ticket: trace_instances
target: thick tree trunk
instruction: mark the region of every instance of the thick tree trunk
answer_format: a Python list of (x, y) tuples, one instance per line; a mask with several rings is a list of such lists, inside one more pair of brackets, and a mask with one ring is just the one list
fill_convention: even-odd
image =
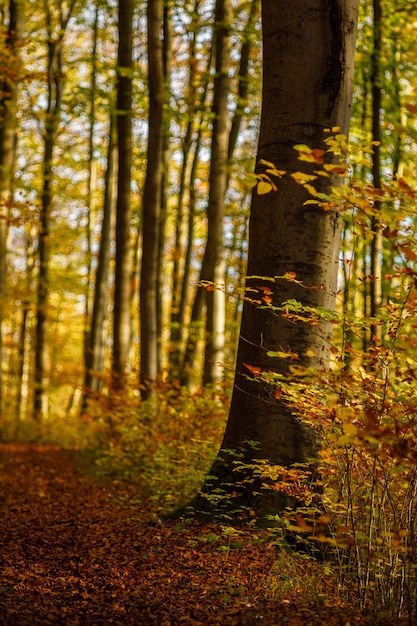
[(122, 391), (126, 390), (131, 336), (131, 267), (132, 263), (131, 258), (130, 220), (131, 216), (131, 176), (132, 142), (132, 51), (133, 44), (132, 27), (134, 4), (134, 0), (119, 0), (119, 18), (118, 25), (119, 35), (116, 120), (118, 141), (118, 189), (116, 213), (116, 242), (113, 343), (112, 384), (113, 390)]
[[(262, 160), (270, 162), (287, 173), (278, 184), (278, 191), (260, 195), (254, 192), (250, 220), (247, 295), (244, 305), (232, 402), (226, 430), (218, 459), (210, 473), (218, 479), (209, 478), (203, 489), (209, 492), (222, 481), (236, 483), (229, 490), (235, 490), (237, 481), (232, 472), (237, 453), (240, 460), (250, 462), (254, 457), (285, 466), (305, 462), (316, 455), (318, 443), (315, 432), (294, 415), (273, 385), (253, 380), (253, 369), (284, 375), (288, 381), (296, 376), (289, 369), (288, 359), (268, 356), (268, 352), (290, 352), (297, 356), (294, 364), (319, 370), (327, 367), (332, 327), (323, 323), (317, 327), (289, 321), (272, 309), (293, 298), (306, 306), (334, 308), (337, 276), (341, 220), (336, 211), (325, 211), (316, 205), (304, 205), (309, 194), (289, 176), (302, 168), (294, 145), (306, 144), (313, 149), (323, 147), (324, 129), (337, 126), (347, 135), (349, 127), (358, 0), (262, 0), (264, 45), (263, 102), (257, 164), (258, 173), (263, 171)], [(317, 189), (328, 193), (331, 180), (319, 176)], [(294, 281), (277, 278), (293, 272), (304, 287)], [(253, 300), (262, 300), (266, 293), (272, 305), (258, 306)], [(249, 502), (255, 482), (247, 485)]]
[(163, 131), (164, 80), (163, 49), (161, 38), (161, 27), (163, 12), (162, 2), (158, 0), (149, 0), (148, 5), (148, 45), (149, 121), (147, 163), (147, 168), (143, 196), (142, 241), (142, 258), (140, 288), (140, 379), (142, 400), (153, 394), (153, 385), (159, 374), (159, 344), (160, 340), (158, 319), (159, 311), (159, 295), (160, 275), (159, 248), (163, 151)]

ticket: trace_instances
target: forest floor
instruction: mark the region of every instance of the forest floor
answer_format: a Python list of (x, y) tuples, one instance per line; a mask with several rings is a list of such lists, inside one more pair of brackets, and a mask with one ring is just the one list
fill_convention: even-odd
[[(0, 450), (0, 624), (8, 626), (67, 625), (183, 626), (220, 624), (225, 626), (278, 625), (296, 626), (374, 624), (376, 618), (362, 615), (341, 603), (331, 573), (326, 573), (321, 566), (300, 556), (281, 562), (272, 536), (251, 530), (235, 532), (229, 528), (167, 522), (161, 525), (152, 521), (152, 506), (140, 501), (133, 485), (118, 481), (99, 479), (82, 470), (70, 452), (51, 445), (1, 444)], [(387, 625), (399, 623), (385, 619), (377, 623)]]

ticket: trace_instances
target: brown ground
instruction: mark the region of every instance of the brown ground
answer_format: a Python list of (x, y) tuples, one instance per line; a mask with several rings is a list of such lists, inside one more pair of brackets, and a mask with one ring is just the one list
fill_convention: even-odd
[[(98, 626), (103, 625), (183, 626), (220, 624), (225, 626), (280, 625), (296, 626), (373, 624), (374, 620), (353, 613), (327, 592), (331, 587), (317, 568), (317, 596), (312, 596), (308, 578), (315, 574), (314, 567), (302, 558), (290, 581), (277, 570), (277, 553), (272, 541), (265, 536), (255, 541), (254, 532), (228, 538), (223, 529), (190, 525), (181, 528), (173, 521), (160, 526), (148, 524), (152, 514), (150, 507), (134, 503), (134, 487), (121, 483), (93, 479), (78, 470), (70, 453), (54, 446), (2, 444), (0, 449), (0, 624), (9, 626), (62, 625)], [(290, 591), (283, 595), (282, 584)], [(395, 624), (386, 620), (382, 624)]]

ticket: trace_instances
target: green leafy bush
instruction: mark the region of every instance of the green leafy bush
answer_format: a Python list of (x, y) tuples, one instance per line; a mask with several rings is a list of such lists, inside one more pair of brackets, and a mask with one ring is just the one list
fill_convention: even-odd
[(194, 393), (175, 385), (161, 384), (158, 388), (156, 396), (142, 403), (139, 409), (135, 406), (128, 408), (121, 406), (118, 411), (112, 413), (112, 435), (108, 443), (101, 449), (96, 463), (100, 474), (126, 479), (138, 483), (138, 494), (144, 498), (149, 498), (158, 506), (162, 507), (166, 510), (185, 503), (199, 488), (217, 452), (225, 426), (229, 399), (225, 393), (206, 388)]

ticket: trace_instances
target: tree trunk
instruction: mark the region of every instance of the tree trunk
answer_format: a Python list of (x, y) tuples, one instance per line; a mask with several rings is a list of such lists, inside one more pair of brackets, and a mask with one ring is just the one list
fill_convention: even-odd
[(61, 22), (58, 27), (60, 33), (55, 37), (52, 21), (52, 17), (49, 5), (45, 2), (46, 19), (48, 39), (48, 95), (44, 135), (43, 182), (39, 226), (39, 268), (36, 313), (35, 347), (34, 395), (33, 414), (35, 419), (40, 420), (48, 415), (48, 398), (47, 391), (49, 379), (48, 326), (48, 305), (50, 282), (49, 272), (50, 252), (50, 214), (52, 203), (53, 156), (61, 110), (64, 82), (62, 50), (64, 33), (74, 5), (73, 2), (65, 20), (61, 14)]
[(115, 136), (114, 121), (114, 116), (112, 112), (110, 125), (104, 200), (103, 207), (103, 216), (100, 234), (100, 244), (95, 282), (94, 298), (88, 342), (85, 358), (85, 371), (84, 392), (81, 411), (86, 412), (89, 396), (102, 392), (103, 382), (102, 377), (104, 365), (105, 329), (107, 317), (110, 263), (112, 254), (111, 247), (113, 235), (114, 219), (117, 191), (118, 148)]
[[(292, 323), (273, 309), (294, 298), (306, 306), (334, 308), (338, 267), (341, 219), (335, 211), (325, 211), (316, 205), (304, 205), (309, 194), (289, 176), (301, 169), (295, 144), (306, 144), (313, 149), (323, 147), (324, 129), (337, 126), (347, 135), (349, 129), (358, 0), (263, 0), (263, 102), (257, 160), (257, 173), (264, 171), (262, 160), (270, 162), (287, 173), (278, 184), (278, 191), (260, 195), (254, 191), (250, 217), (247, 290), (243, 310), (234, 387), (228, 423), (218, 458), (203, 489), (209, 493), (221, 483), (231, 482), (233, 486), (223, 485), (226, 491), (234, 491), (238, 485), (233, 469), (236, 456), (249, 463), (254, 457), (285, 466), (305, 462), (315, 456), (319, 443), (314, 431), (298, 419), (277, 392), (276, 386), (254, 379), (253, 370), (273, 372), (289, 381), (297, 377), (289, 368), (288, 360), (267, 353), (290, 352), (296, 356), (296, 365), (321, 370), (328, 365), (331, 328), (327, 323), (314, 328), (307, 323)], [(328, 192), (332, 181), (318, 176), (317, 191)], [(248, 504), (254, 497), (253, 490), (259, 486), (252, 482), (245, 487)], [(303, 284), (279, 278), (291, 271)], [(265, 306), (261, 307), (253, 301), (263, 299)]]
[(214, 283), (214, 288), (207, 291), (206, 336), (203, 381), (204, 385), (221, 381), (223, 372), (225, 309), (225, 284), (223, 249), (223, 232), (224, 206), (227, 181), (228, 131), (228, 111), (227, 107), (230, 88), (229, 74), (231, 59), (231, 33), (232, 5), (230, 0), (217, 0), (215, 11), (215, 73), (212, 110), (213, 118), (207, 218), (208, 226), (207, 241), (203, 263), (206, 273), (203, 279)]
[(100, 0), (96, 0), (93, 27), (92, 31), (93, 42), (91, 54), (91, 96), (89, 118), (88, 159), (87, 186), (87, 193), (86, 202), (87, 206), (86, 237), (86, 271), (85, 304), (84, 355), (84, 360), (86, 363), (89, 358), (87, 354), (90, 342), (89, 337), (91, 331), (90, 322), (90, 306), (92, 299), (92, 262), (93, 258), (92, 247), (92, 229), (93, 201), (96, 182), (95, 179), (95, 158), (94, 154), (95, 146), (96, 104), (97, 94), (97, 50)]
[[(157, 349), (157, 372), (160, 373), (163, 367), (162, 356), (163, 309), (167, 299), (164, 284), (164, 253), (166, 242), (166, 227), (168, 215), (169, 201), (168, 191), (169, 175), (170, 153), (170, 138), (168, 116), (163, 121), (162, 154), (161, 191), (161, 204), (159, 224), (158, 247), (158, 317), (157, 321), (158, 325), (157, 336), (158, 336)], [(164, 85), (164, 102), (168, 100), (168, 95), (171, 91), (170, 78), (172, 59), (172, 22), (170, 2), (164, 2), (163, 7), (163, 63)]]
[(131, 338), (131, 253), (130, 225), (131, 211), (132, 112), (132, 26), (134, 6), (134, 0), (119, 0), (119, 11), (118, 28), (119, 34), (116, 119), (118, 142), (118, 189), (116, 213), (116, 248), (114, 304), (113, 339), (112, 390), (125, 391), (127, 384), (127, 376)]
[(161, 29), (163, 9), (161, 0), (148, 0), (148, 67), (149, 99), (149, 120), (147, 162), (147, 169), (143, 195), (142, 228), (142, 257), (140, 287), (140, 379), (142, 400), (148, 398), (153, 392), (152, 387), (159, 374), (159, 344), (158, 309), (160, 278), (159, 247), (163, 150), (164, 69), (163, 64), (163, 45), (161, 39)]
[[(19, 43), (22, 37), (23, 25), (23, 19), (19, 9), (19, 3), (14, 0), (9, 1), (9, 15), (8, 30), (5, 43), (5, 57), (8, 67), (8, 74), (1, 80), (0, 91), (0, 363), (3, 363), (3, 334), (4, 306), (6, 294), (6, 275), (7, 271), (6, 256), (9, 216), (13, 193), (13, 179), (16, 153), (17, 131), (17, 94), (20, 70)], [(2, 372), (0, 369), (0, 427), (3, 413), (3, 379)]]
[[(382, 98), (381, 73), (382, 15), (381, 0), (373, 0), (373, 49), (371, 61), (372, 65), (371, 77), (372, 97), (372, 139), (373, 143), (372, 164), (372, 172), (373, 184), (376, 189), (381, 189), (381, 165), (380, 161), (381, 147), (381, 102)], [(379, 214), (381, 209), (381, 202), (375, 201), (375, 213), (371, 220), (371, 228), (372, 236), (370, 258), (370, 272), (371, 276), (370, 287), (370, 317), (374, 319), (377, 315), (382, 303), (382, 233)], [(379, 345), (381, 338), (381, 326), (377, 324), (370, 324), (370, 345)]]
[[(175, 225), (175, 241), (173, 253), (173, 269), (172, 274), (173, 280), (170, 327), (170, 349), (169, 353), (170, 369), (170, 377), (176, 379), (180, 374), (180, 369), (183, 352), (184, 329), (185, 325), (185, 314), (188, 290), (189, 264), (193, 242), (193, 231), (194, 207), (191, 201), (193, 181), (190, 176), (193, 170), (192, 164), (190, 165), (190, 157), (193, 144), (193, 136), (198, 126), (195, 151), (199, 149), (201, 130), (201, 125), (195, 124), (201, 114), (201, 108), (206, 99), (207, 89), (207, 78), (205, 82), (203, 94), (199, 99), (197, 87), (198, 83), (198, 66), (196, 56), (196, 33), (191, 32), (188, 55), (188, 81), (187, 108), (187, 121), (185, 131), (181, 141), (182, 148), (180, 177)], [(187, 217), (185, 209), (187, 189), (189, 192), (189, 204)], [(194, 11), (196, 13), (199, 0), (195, 0)], [(211, 52), (209, 58), (209, 68), (211, 63)]]
[[(180, 329), (180, 338), (182, 343), (185, 334), (184, 329), (186, 308), (190, 289), (190, 279), (194, 240), (194, 231), (197, 201), (196, 182), (199, 161), (202, 143), (204, 111), (209, 91), (209, 78), (204, 83), (203, 93), (199, 104), (200, 114), (200, 121), (196, 124), (198, 128), (189, 178), (189, 207), (187, 225), (187, 247), (184, 262), (184, 269), (177, 322)], [(194, 367), (197, 343), (200, 335), (200, 325), (205, 304), (205, 291), (197, 286), (194, 297), (190, 319), (182, 359), (178, 358), (181, 363), (180, 380), (181, 384), (189, 387)], [(209, 76), (213, 58), (211, 52), (208, 61), (206, 75)], [(199, 281), (204, 273), (203, 266), (200, 271)]]
[(249, 67), (250, 55), (252, 48), (251, 36), (250, 35), (259, 18), (260, 8), (260, 0), (252, 0), (242, 39), (242, 44), (239, 56), (240, 61), (238, 72), (238, 89), (236, 107), (231, 125), (228, 144), (228, 161), (231, 162), (232, 160), (243, 118), (245, 114), (245, 109), (248, 105), (249, 83)]

